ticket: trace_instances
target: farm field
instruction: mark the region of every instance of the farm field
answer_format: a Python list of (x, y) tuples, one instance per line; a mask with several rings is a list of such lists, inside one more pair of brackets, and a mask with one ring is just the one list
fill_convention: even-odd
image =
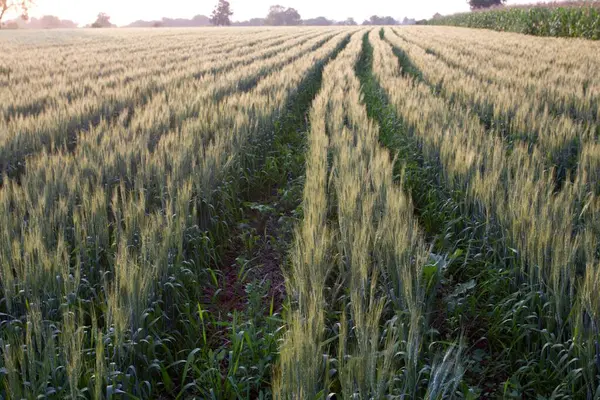
[(600, 399), (600, 90), (600, 43), (578, 39), (545, 38), (453, 27), (382, 27), (158, 29), (117, 29), (40, 32), (0, 32), (0, 399), (42, 398), (217, 399), (477, 398)]
[(600, 3), (594, 0), (590, 1), (567, 1), (538, 2), (534, 4), (513, 4), (507, 7), (497, 7), (489, 9), (484, 8), (470, 13), (461, 13), (435, 18), (424, 22), (429, 25), (439, 25), (489, 29), (505, 32), (514, 32), (538, 36), (581, 38), (596, 40), (600, 39)]

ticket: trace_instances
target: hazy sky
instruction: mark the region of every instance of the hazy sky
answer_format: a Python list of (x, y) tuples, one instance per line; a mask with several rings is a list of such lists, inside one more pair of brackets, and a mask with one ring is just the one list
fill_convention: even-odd
[[(406, 17), (419, 19), (429, 18), (435, 13), (448, 14), (468, 10), (466, 0), (365, 0), (360, 1), (344, 0), (230, 0), (234, 13), (233, 20), (244, 20), (255, 17), (264, 17), (267, 13), (270, 5), (277, 4), (296, 8), (303, 18), (322, 16), (338, 20), (353, 17), (359, 23), (373, 15), (388, 15), (398, 19)], [(137, 19), (151, 20), (166, 17), (182, 17), (189, 18), (198, 14), (209, 15), (218, 0), (169, 0), (165, 1), (151, 0), (36, 0), (37, 6), (29, 12), (33, 18), (48, 14), (71, 20), (83, 25), (93, 22), (100, 11), (111, 15), (111, 21), (118, 25), (125, 25)], [(509, 4), (526, 3), (528, 0), (509, 0)]]

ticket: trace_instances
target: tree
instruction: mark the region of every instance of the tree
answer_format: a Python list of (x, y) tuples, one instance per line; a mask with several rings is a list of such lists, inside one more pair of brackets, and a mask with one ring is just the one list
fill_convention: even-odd
[(303, 21), (303, 25), (310, 26), (328, 26), (333, 24), (333, 21), (329, 20), (325, 17), (319, 17), (315, 18), (309, 19)]
[(372, 16), (371, 16), (369, 20), (365, 20), (362, 25), (398, 25), (398, 21), (397, 21), (392, 17), (391, 16), (381, 17), (374, 15)]
[(106, 28), (115, 26), (110, 22), (110, 16), (109, 16), (105, 13), (99, 13), (96, 20), (91, 26), (93, 28)]
[(2, 20), (6, 13), (12, 10), (19, 10), (22, 20), (28, 20), (28, 12), (30, 7), (34, 4), (33, 0), (0, 0), (0, 28), (2, 23)]
[[(60, 28), (61, 26), (61, 21), (58, 17), (50, 15), (45, 15), (37, 21), (37, 25), (44, 29), (53, 29)], [(34, 22), (32, 18), (31, 24)]]
[(231, 9), (230, 4), (227, 0), (219, 0), (218, 4), (213, 11), (210, 21), (212, 25), (219, 26), (227, 26), (231, 25), (230, 16), (234, 15)]
[(353, 26), (357, 25), (356, 21), (351, 16), (344, 21), (340, 23), (340, 25)]
[(495, 6), (499, 6), (503, 5), (506, 1), (507, 0), (467, 0), (468, 4), (469, 4), (471, 9), (474, 10), (488, 8)]
[(301, 22), (301, 17), (297, 10), (293, 8), (286, 8), (280, 5), (276, 5), (270, 7), (269, 13), (266, 18), (265, 23), (266, 25), (279, 26), (285, 26), (300, 25), (302, 21)]

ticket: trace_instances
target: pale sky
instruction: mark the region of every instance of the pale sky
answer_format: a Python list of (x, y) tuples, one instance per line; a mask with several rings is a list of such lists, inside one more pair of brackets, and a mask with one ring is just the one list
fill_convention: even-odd
[[(406, 17), (419, 19), (430, 18), (434, 13), (449, 14), (469, 10), (466, 0), (366, 0), (360, 1), (332, 0), (230, 0), (234, 13), (232, 20), (237, 21), (266, 16), (270, 5), (278, 4), (296, 8), (304, 19), (321, 16), (337, 20), (343, 20), (352, 16), (359, 24), (372, 15), (389, 16), (399, 19)], [(218, 0), (169, 0), (165, 1), (151, 0), (35, 0), (36, 5), (30, 12), (30, 16), (55, 15), (62, 19), (69, 19), (81, 25), (92, 23), (99, 12), (104, 12), (111, 16), (111, 22), (121, 26), (139, 19), (154, 20), (164, 17), (175, 18), (190, 18), (198, 14), (209, 16)], [(521, 4), (538, 0), (509, 0), (508, 4)]]

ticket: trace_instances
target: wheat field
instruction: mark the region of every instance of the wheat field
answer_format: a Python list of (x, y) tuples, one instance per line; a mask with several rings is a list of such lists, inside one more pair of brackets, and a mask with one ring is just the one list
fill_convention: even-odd
[(600, 44), (591, 41), (537, 37), (452, 27), (395, 27), (124, 29), (0, 33), (0, 399), (70, 398), (111, 399), (353, 399), (600, 398)]

